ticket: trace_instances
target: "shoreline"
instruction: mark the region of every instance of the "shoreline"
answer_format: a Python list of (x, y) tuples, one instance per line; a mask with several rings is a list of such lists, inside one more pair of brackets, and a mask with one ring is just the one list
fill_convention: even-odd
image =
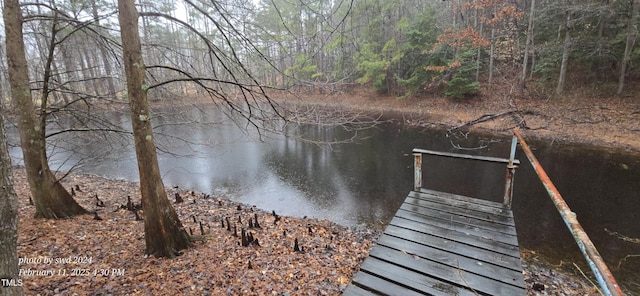
[[(137, 183), (105, 179), (101, 177), (72, 173), (61, 181), (65, 187), (80, 185), (84, 190), (75, 197), (88, 210), (97, 211), (103, 220), (95, 221), (92, 214), (61, 220), (33, 219), (34, 208), (28, 202), (29, 193), (23, 168), (13, 166), (13, 179), (19, 199), (19, 230), (18, 249), (20, 258), (85, 258), (84, 262), (53, 266), (58, 270), (67, 270), (66, 274), (43, 277), (23, 277), (24, 287), (27, 294), (51, 295), (62, 292), (83, 295), (99, 292), (116, 294), (172, 292), (195, 295), (225, 293), (230, 291), (254, 295), (265, 293), (296, 291), (312, 293), (324, 290), (329, 295), (339, 295), (356, 272), (381, 232), (370, 227), (345, 227), (329, 221), (282, 216), (282, 222), (276, 225), (267, 209), (258, 209), (253, 206), (235, 202), (219, 197), (203, 200), (203, 194), (184, 189), (166, 188), (169, 198), (177, 191), (185, 197), (185, 203), (172, 203), (185, 227), (197, 233), (198, 227), (191, 218), (205, 222), (204, 231), (213, 238), (198, 243), (173, 260), (143, 257), (144, 248), (143, 223), (134, 219), (126, 210), (113, 210), (126, 200), (126, 195), (130, 195), (136, 203), (140, 199)], [(595, 289), (583, 278), (560, 267), (553, 267), (531, 250), (521, 250), (527, 293), (531, 295), (544, 295), (560, 293), (567, 295), (582, 295), (594, 293)], [(233, 235), (218, 225), (224, 217), (243, 215), (259, 215), (264, 228), (253, 230), (260, 241), (260, 247), (242, 247), (236, 244)], [(307, 246), (307, 252), (300, 253), (290, 250), (294, 236)], [(48, 265), (31, 264), (20, 267), (29, 268), (34, 272), (51, 269)], [(100, 276), (100, 270), (116, 270), (123, 274), (116, 276)], [(103, 209), (95, 206), (94, 194), (98, 194), (107, 206)], [(72, 275), (68, 272), (80, 268), (91, 271), (86, 276)], [(194, 267), (199, 275), (195, 283), (186, 283), (185, 275), (194, 275)], [(161, 285), (164, 281), (174, 286)], [(87, 263), (86, 258), (91, 258), (92, 262)], [(211, 266), (210, 261), (218, 262)]]
[(616, 98), (599, 100), (591, 103), (569, 98), (562, 100), (517, 99), (491, 100), (484, 98), (478, 98), (463, 102), (442, 98), (419, 98), (413, 97), (401, 99), (373, 94), (359, 94), (355, 92), (332, 95), (273, 94), (278, 103), (284, 105), (325, 108), (373, 115), (377, 114), (393, 118), (409, 126), (450, 129), (458, 127), (462, 130), (485, 134), (512, 135), (511, 130), (517, 126), (524, 126), (523, 132), (533, 140), (570, 145), (580, 145), (640, 156), (640, 102)]

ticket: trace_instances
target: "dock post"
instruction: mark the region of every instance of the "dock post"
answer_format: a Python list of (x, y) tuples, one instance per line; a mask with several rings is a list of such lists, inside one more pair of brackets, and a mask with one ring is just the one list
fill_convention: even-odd
[(510, 210), (512, 204), (513, 190), (514, 184), (515, 170), (517, 167), (514, 163), (515, 158), (515, 154), (517, 147), (518, 139), (516, 135), (513, 135), (510, 154), (509, 161), (507, 165), (504, 198), (503, 204)]
[(422, 153), (418, 152), (413, 152), (414, 158), (414, 189), (415, 191), (419, 191), (422, 187)]

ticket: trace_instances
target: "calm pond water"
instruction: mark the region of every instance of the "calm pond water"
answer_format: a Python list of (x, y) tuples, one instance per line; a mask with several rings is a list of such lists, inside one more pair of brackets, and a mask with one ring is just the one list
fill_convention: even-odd
[[(359, 132), (351, 143), (324, 145), (281, 135), (266, 134), (260, 142), (254, 132), (246, 133), (214, 111), (190, 110), (177, 115), (156, 117), (156, 137), (161, 151), (159, 159), (165, 185), (219, 195), (281, 214), (326, 219), (348, 226), (365, 224), (382, 229), (391, 219), (413, 185), (412, 148), (417, 148), (502, 157), (508, 157), (510, 139), (485, 135), (447, 135), (446, 131), (412, 128), (390, 122)], [(631, 291), (640, 291), (640, 258), (624, 256), (640, 254), (640, 245), (623, 241), (612, 236), (606, 230), (630, 237), (640, 238), (640, 225), (637, 221), (640, 208), (640, 158), (636, 155), (614, 153), (588, 147), (529, 141), (537, 157), (619, 280)], [(571, 236), (523, 153), (519, 149), (517, 156), (523, 163), (516, 173), (513, 208), (521, 246), (536, 251), (554, 262), (584, 262)], [(64, 134), (52, 138), (50, 150), (53, 169), (78, 171), (118, 179), (138, 181), (135, 156), (129, 136), (116, 135), (90, 136)], [(429, 156), (424, 159), (424, 187), (498, 201), (502, 200), (505, 170), (504, 165), (434, 157)], [(329, 142), (352, 138), (355, 134), (340, 127), (305, 126), (298, 129), (308, 139)], [(113, 114), (109, 119), (117, 125), (130, 130), (129, 114)], [(15, 146), (10, 149), (16, 163), (20, 161), (22, 151)], [(9, 133), (17, 144), (15, 129), (10, 128)], [(184, 123), (195, 120), (200, 123)]]

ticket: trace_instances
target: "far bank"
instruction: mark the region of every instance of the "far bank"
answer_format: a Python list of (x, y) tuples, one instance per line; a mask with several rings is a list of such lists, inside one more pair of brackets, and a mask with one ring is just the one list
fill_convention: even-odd
[(332, 94), (302, 93), (281, 93), (272, 95), (279, 103), (342, 109), (373, 114), (379, 114), (400, 120), (405, 124), (416, 126), (469, 130), (476, 132), (506, 135), (515, 127), (523, 127), (527, 136), (552, 143), (567, 143), (591, 145), (623, 152), (640, 153), (640, 102), (631, 98), (613, 98), (599, 99), (595, 98), (530, 99), (478, 97), (466, 100), (456, 100), (439, 97), (418, 97), (400, 98), (389, 96), (382, 96), (374, 92), (364, 92), (356, 89), (352, 91)]

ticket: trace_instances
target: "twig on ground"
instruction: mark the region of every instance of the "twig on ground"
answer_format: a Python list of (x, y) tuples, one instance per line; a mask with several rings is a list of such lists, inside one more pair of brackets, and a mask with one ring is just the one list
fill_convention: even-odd
[(573, 265), (588, 282), (598, 291), (600, 295), (604, 295), (604, 294), (594, 282), (588, 277), (585, 274), (581, 269), (576, 263), (573, 263)]
[(640, 257), (640, 255), (626, 255), (625, 257), (620, 260), (619, 261), (617, 266), (618, 270), (625, 261), (629, 258)]
[(466, 280), (462, 274), (460, 264), (459, 266), (459, 261), (457, 261), (457, 270), (459, 277), (463, 280), (465, 284), (474, 294), (479, 296), (480, 294), (475, 290), (471, 287), (471, 286)]
[(605, 228), (604, 230), (610, 235), (614, 236), (624, 241), (636, 244), (640, 244), (640, 239), (638, 238), (634, 238), (623, 235), (617, 232), (613, 232)]

